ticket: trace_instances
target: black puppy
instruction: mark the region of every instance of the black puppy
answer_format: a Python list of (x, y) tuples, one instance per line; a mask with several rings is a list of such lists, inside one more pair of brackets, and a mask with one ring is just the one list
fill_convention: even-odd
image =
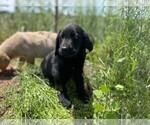
[(63, 106), (69, 108), (71, 105), (71, 103), (67, 94), (66, 84), (69, 79), (72, 77), (76, 85), (78, 96), (83, 102), (87, 102), (89, 98), (88, 97), (85, 91), (84, 87), (83, 78), (82, 73), (83, 75), (83, 67), (85, 59), (86, 53), (86, 49), (89, 49), (87, 50), (92, 51), (93, 47), (93, 45), (86, 32), (79, 26), (75, 24), (71, 24), (69, 25), (68, 25), (63, 29), (59, 31), (56, 41), (56, 46), (55, 51), (54, 51), (47, 55), (45, 59), (42, 61), (41, 66), (42, 70), (44, 75), (49, 78), (50, 82), (53, 83), (54, 88), (61, 92), (60, 93), (59, 96), (58, 94), (59, 100)]

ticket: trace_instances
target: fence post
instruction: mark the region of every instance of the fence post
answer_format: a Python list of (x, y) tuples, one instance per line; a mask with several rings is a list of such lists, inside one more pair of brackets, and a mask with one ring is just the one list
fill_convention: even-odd
[(58, 26), (58, 21), (59, 11), (58, 4), (58, 0), (55, 0), (55, 14), (54, 27), (54, 31), (57, 32), (58, 28), (57, 30)]

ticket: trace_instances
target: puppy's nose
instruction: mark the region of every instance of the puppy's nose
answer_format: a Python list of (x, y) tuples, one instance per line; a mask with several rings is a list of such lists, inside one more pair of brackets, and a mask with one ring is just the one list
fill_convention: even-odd
[(62, 50), (66, 50), (68, 48), (66, 46), (62, 46), (61, 48)]
[(72, 49), (72, 47), (70, 46), (63, 46), (61, 47), (62, 51), (67, 51)]

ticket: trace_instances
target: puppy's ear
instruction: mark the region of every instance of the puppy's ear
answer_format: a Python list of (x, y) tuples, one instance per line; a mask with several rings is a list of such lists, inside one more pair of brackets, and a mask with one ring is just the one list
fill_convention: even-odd
[(10, 59), (7, 54), (0, 50), (0, 68), (3, 72), (5, 70), (8, 65), (10, 61)]
[(60, 30), (56, 38), (56, 44), (55, 51), (55, 55), (58, 55), (59, 53), (59, 48), (60, 44), (59, 46), (60, 40), (60, 38), (61, 30)]
[(10, 59), (6, 53), (1, 50), (0, 51), (0, 61), (6, 62), (4, 61), (10, 61)]
[(83, 35), (84, 36), (85, 48), (89, 50), (89, 52), (93, 50), (93, 44), (91, 40), (86, 32), (84, 32)]

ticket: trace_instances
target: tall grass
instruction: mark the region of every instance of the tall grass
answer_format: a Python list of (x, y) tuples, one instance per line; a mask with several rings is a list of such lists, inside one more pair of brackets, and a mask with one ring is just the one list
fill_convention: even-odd
[[(146, 87), (149, 83), (149, 74), (150, 76), (149, 63), (150, 58), (149, 57), (149, 33), (148, 35), (149, 29), (147, 28), (149, 23), (146, 16), (145, 18), (142, 12), (147, 10), (135, 7), (130, 7), (126, 8), (123, 8), (122, 11), (127, 13), (121, 17), (116, 17), (116, 19), (110, 19), (110, 22), (113, 23), (113, 29), (114, 35), (110, 36), (116, 40), (111, 39), (110, 45), (111, 47), (111, 51), (107, 53), (109, 54), (109, 58), (105, 58), (103, 62), (100, 57), (95, 57), (97, 61), (100, 58), (99, 65), (103, 65), (103, 68), (96, 72), (95, 77), (96, 77), (95, 81), (98, 85), (99, 89), (94, 92), (96, 96), (101, 101), (95, 101), (94, 105), (96, 113), (98, 118), (149, 118), (149, 94), (150, 94)], [(112, 29), (108, 29), (108, 32), (112, 30)], [(143, 15), (137, 15), (141, 13)], [(110, 63), (106, 63), (110, 61)], [(117, 38), (116, 35), (117, 34)]]

